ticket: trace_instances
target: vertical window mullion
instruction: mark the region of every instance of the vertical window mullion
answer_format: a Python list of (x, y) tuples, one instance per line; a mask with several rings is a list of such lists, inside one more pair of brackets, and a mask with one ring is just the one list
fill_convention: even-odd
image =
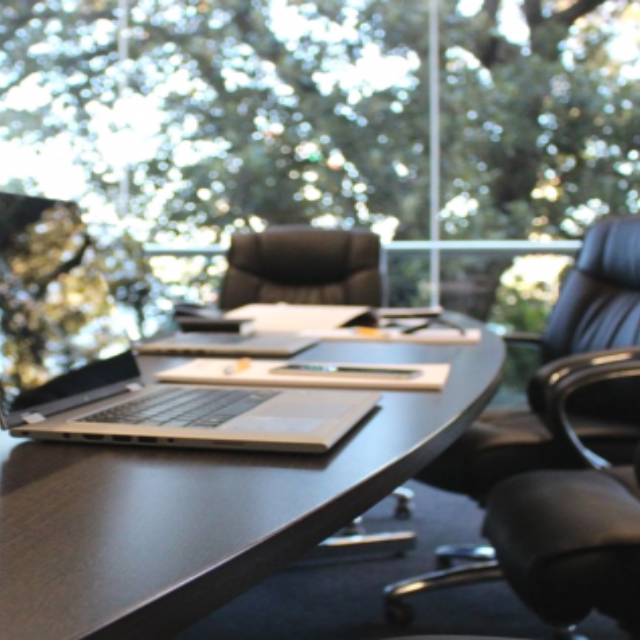
[(440, 303), (440, 249), (438, 245), (440, 237), (439, 219), (440, 199), (440, 118), (439, 73), (439, 25), (438, 0), (430, 0), (429, 23), (429, 61), (430, 71), (429, 75), (430, 133), (430, 227), (432, 246), (430, 252), (431, 304), (437, 307)]
[[(118, 93), (117, 100), (126, 104), (130, 94), (129, 78), (128, 74), (130, 65), (129, 36), (130, 38), (129, 15), (130, 9), (129, 0), (118, 0), (118, 40), (117, 44), (118, 58)], [(120, 173), (119, 184), (118, 213), (123, 219), (129, 209), (130, 187), (130, 171), (129, 162), (122, 156), (119, 169)], [(127, 126), (127, 123), (121, 122), (121, 126)]]

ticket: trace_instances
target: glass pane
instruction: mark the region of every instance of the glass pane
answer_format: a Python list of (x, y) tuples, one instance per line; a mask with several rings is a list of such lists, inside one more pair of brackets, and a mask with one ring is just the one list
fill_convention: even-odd
[(161, 2), (137, 2), (131, 12), (132, 27), (130, 80), (135, 95), (141, 95), (139, 107), (161, 114), (148, 154), (137, 163), (132, 177), (132, 194), (142, 209), (161, 211), (154, 220), (149, 217), (149, 238), (158, 242), (226, 242), (229, 233), (244, 228), (262, 229), (264, 225), (311, 221), (319, 225), (369, 225), (390, 240), (403, 216), (421, 237), (427, 232), (423, 193), (427, 184), (425, 67), (427, 10), (425, 3), (412, 3), (415, 28), (407, 29), (410, 21), (398, 3), (379, 1), (325, 0), (321, 2), (271, 1)]
[[(430, 157), (430, 84), (438, 80), (429, 73), (429, 9), (437, 5), (440, 24), (440, 218), (442, 239), (512, 239), (579, 238), (590, 222), (603, 215), (638, 212), (640, 146), (637, 115), (639, 36), (637, 4), (617, 0), (524, 2), (520, 0), (329, 0), (302, 2), (298, 0), (54, 0), (36, 2), (5, 1), (0, 9), (0, 189), (80, 201), (86, 222), (111, 254), (111, 275), (122, 298), (140, 310), (167, 290), (150, 275), (139, 243), (147, 241), (184, 246), (226, 244), (232, 231), (306, 220), (318, 225), (368, 225), (386, 240), (428, 239), (432, 189)], [(471, 284), (482, 299), (469, 311), (488, 320), (510, 261), (494, 256), (482, 265), (472, 256), (442, 263), (443, 305), (459, 308)], [(425, 301), (424, 266), (410, 268), (396, 279), (395, 299)], [(206, 260), (196, 278), (216, 277)]]
[(199, 303), (216, 304), (222, 280), (227, 267), (225, 256), (181, 256), (159, 255), (150, 257), (149, 261), (150, 267), (155, 277), (162, 286), (163, 294), (167, 302), (185, 301), (192, 303)]
[(581, 237), (585, 227), (601, 215), (638, 211), (638, 146), (634, 97), (638, 90), (639, 34), (636, 2), (525, 2), (514, 0), (491, 2), (471, 1), (442, 3), (444, 48), (441, 117), (443, 188), (443, 236), (454, 238), (536, 239), (542, 237)]
[(428, 8), (426, 3), (349, 0), (324, 0), (317, 3), (280, 0), (140, 0), (132, 3), (126, 15), (118, 9), (128, 3), (66, 0), (62, 2), (4, 3), (2, 14), (6, 44), (0, 67), (6, 74), (5, 95), (0, 104), (4, 138), (25, 157), (19, 171), (1, 172), (0, 183), (7, 190), (30, 189), (63, 198), (85, 198), (95, 212), (99, 202), (118, 204), (123, 167), (130, 168), (129, 201), (121, 214), (137, 237), (161, 242), (218, 242), (238, 228), (294, 221), (373, 226), (389, 240), (403, 217), (408, 227), (405, 235), (423, 237), (427, 231), (424, 197), (428, 184), (426, 149), (428, 78), (426, 67)]
[[(557, 299), (561, 282), (565, 272), (573, 263), (573, 256), (537, 254), (519, 256), (515, 258), (485, 251), (472, 253), (458, 252), (445, 252), (441, 258), (443, 274), (455, 274), (450, 278), (442, 278), (440, 286), (443, 295), (449, 302), (447, 309), (467, 314), (478, 319), (487, 321), (501, 331), (518, 331), (539, 332), (543, 330), (549, 313)], [(431, 279), (429, 254), (425, 251), (421, 254), (391, 254), (387, 261), (391, 306), (420, 306), (429, 304)], [(491, 289), (495, 278), (498, 282), (497, 290)]]
[(93, 2), (67, 0), (63, 2), (3, 2), (0, 11), (2, 42), (0, 57), (0, 186), (4, 191), (25, 191), (31, 195), (46, 194), (64, 200), (77, 199), (96, 187), (104, 175), (110, 176), (104, 183), (115, 182), (109, 171), (104, 145), (118, 127), (112, 116), (118, 93), (117, 63), (117, 27), (112, 15), (118, 1)]
[(142, 332), (156, 331), (161, 321), (154, 299), (159, 292), (137, 238), (140, 219), (132, 212), (121, 216), (118, 211), (124, 160), (132, 145), (122, 115), (122, 83), (125, 65), (119, 60), (118, 0), (53, 0), (46, 2), (3, 1), (0, 11), (0, 32), (3, 44), (0, 56), (0, 191), (45, 196), (59, 200), (80, 202), (82, 215), (105, 258), (105, 270), (119, 302), (134, 311)]

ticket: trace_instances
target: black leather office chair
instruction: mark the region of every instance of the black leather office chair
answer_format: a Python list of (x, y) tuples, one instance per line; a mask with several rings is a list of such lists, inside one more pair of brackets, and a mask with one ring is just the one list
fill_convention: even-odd
[(578, 469), (547, 469), (517, 474), (497, 484), (488, 495), (483, 533), (492, 545), (497, 559), (438, 571), (391, 585), (386, 590), (387, 616), (399, 623), (409, 623), (414, 612), (405, 598), (426, 589), (447, 587), (506, 578), (525, 603), (548, 624), (564, 635), (571, 635), (574, 626), (594, 608), (614, 618), (635, 637), (640, 636), (640, 608), (636, 605), (640, 586), (640, 445), (635, 444), (633, 465), (613, 465), (587, 447), (576, 432), (568, 409), (576, 398), (598, 389), (625, 404), (640, 432), (638, 386), (640, 382), (640, 347), (599, 351), (560, 359), (540, 372), (538, 382), (544, 391), (535, 399), (545, 426), (565, 448)]
[(378, 307), (384, 305), (384, 271), (385, 265), (378, 235), (365, 230), (319, 229), (302, 225), (273, 226), (260, 233), (235, 233), (227, 255), (228, 269), (220, 291), (219, 307), (226, 310), (252, 303), (269, 303), (359, 305)]
[(640, 637), (640, 607), (638, 601), (640, 586), (640, 447), (636, 448), (635, 465), (613, 467), (594, 455), (577, 440), (566, 415), (567, 399), (581, 389), (591, 389), (598, 381), (629, 382), (631, 388), (637, 389), (640, 382), (640, 348), (625, 351), (600, 353), (588, 362), (576, 363), (564, 371), (557, 371), (557, 376), (545, 394), (545, 414), (548, 427), (574, 447), (578, 455), (590, 468), (586, 470), (545, 470), (518, 475), (497, 485), (489, 496), (483, 530), (494, 546), (504, 576), (520, 597), (543, 621), (554, 627), (572, 628), (594, 609), (613, 618), (633, 637)]
[(633, 637), (640, 637), (640, 608), (637, 603), (640, 590), (640, 491), (632, 467), (617, 467), (614, 472), (571, 470), (545, 470), (516, 476), (498, 485), (489, 497), (485, 532), (494, 545), (504, 576), (523, 602), (551, 627), (572, 629), (594, 609), (613, 618)]
[[(592, 366), (594, 352), (640, 344), (640, 217), (626, 216), (604, 219), (594, 224), (587, 233), (575, 265), (566, 280), (543, 335), (535, 340), (527, 335), (527, 342), (538, 345), (542, 364), (528, 384), (529, 409), (516, 411), (486, 411), (477, 422), (435, 462), (418, 475), (418, 479), (441, 488), (471, 496), (482, 503), (495, 484), (512, 476), (539, 469), (577, 469), (584, 464), (583, 456), (577, 454), (576, 444), (581, 443), (594, 459), (603, 458), (619, 465), (632, 462), (639, 431), (633, 417), (638, 395), (624, 383), (607, 381), (573, 394), (564, 411), (571, 416), (572, 438), (566, 438), (551, 430), (543, 417), (549, 385), (566, 368)], [(448, 545), (437, 550), (443, 570), (429, 573), (387, 587), (388, 616), (401, 622), (411, 618), (410, 608), (401, 602), (405, 594), (467, 582), (500, 577), (493, 547), (486, 545)], [(462, 566), (451, 566), (455, 558), (474, 561)], [(602, 354), (604, 359), (621, 357), (618, 352)]]
[[(627, 347), (640, 344), (640, 216), (608, 217), (596, 223), (588, 230), (574, 267), (566, 279), (542, 336), (507, 336), (507, 341), (533, 344), (539, 351), (541, 366), (567, 356), (585, 354), (596, 350)], [(530, 380), (528, 391), (529, 407), (521, 410), (494, 410), (485, 412), (473, 426), (436, 461), (420, 474), (419, 479), (435, 486), (470, 496), (480, 501), (497, 482), (514, 474), (536, 469), (576, 467), (572, 455), (546, 429), (539, 417), (540, 381), (535, 376)], [(627, 403), (601, 391), (590, 392), (574, 399), (569, 410), (576, 414), (574, 425), (576, 431), (590, 448), (615, 463), (630, 463), (637, 433), (635, 426), (627, 424)]]

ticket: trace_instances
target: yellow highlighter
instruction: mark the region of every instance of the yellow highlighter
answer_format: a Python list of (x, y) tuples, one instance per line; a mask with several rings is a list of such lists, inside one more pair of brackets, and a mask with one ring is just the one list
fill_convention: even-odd
[(225, 375), (231, 375), (239, 373), (248, 369), (251, 365), (251, 359), (247, 357), (244, 357), (239, 359), (234, 363), (225, 367), (224, 372)]

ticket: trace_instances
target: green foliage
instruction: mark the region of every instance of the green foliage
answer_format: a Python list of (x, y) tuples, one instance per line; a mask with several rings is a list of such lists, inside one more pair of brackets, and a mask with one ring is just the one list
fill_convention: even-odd
[(493, 407), (500, 406), (514, 408), (519, 407), (528, 411), (528, 403), (526, 395), (527, 385), (538, 367), (542, 364), (539, 351), (533, 344), (511, 343), (507, 341), (507, 352), (501, 385), (496, 395), (491, 402)]
[(544, 328), (549, 313), (552, 307), (552, 302), (548, 297), (549, 283), (539, 281), (525, 288), (516, 286), (512, 287), (501, 286), (497, 293), (497, 301), (491, 321), (511, 331), (517, 330), (535, 332), (541, 332)]
[[(123, 220), (137, 240), (202, 243), (223, 242), (239, 227), (305, 221), (380, 228), (391, 219), (396, 240), (429, 237), (430, 174), (428, 3), (405, 0), (332, 0), (279, 3), (287, 9), (277, 13), (269, 0), (140, 0), (131, 3), (127, 43), (118, 42), (118, 4), (116, 0), (6, 1), (0, 9), (0, 140), (19, 142), (37, 156), (55, 144), (71, 146), (87, 180), (73, 197), (89, 194), (105, 203), (117, 202), (122, 165), (130, 168), (129, 202), (110, 232), (117, 236)], [(587, 225), (599, 216), (637, 211), (640, 188), (640, 114), (634, 106), (640, 82), (614, 54), (616, 29), (637, 20), (635, 3), (619, 0), (561, 1), (516, 3), (527, 37), (515, 38), (499, 18), (509, 0), (479, 2), (476, 13), (463, 13), (461, 1), (440, 2), (441, 120), (441, 217), (443, 238), (522, 239), (542, 236), (579, 238)], [(446, 264), (443, 277), (454, 293), (471, 282), (481, 287), (484, 299), (475, 306), (445, 290), (444, 303), (487, 319), (508, 260), (496, 258), (487, 264), (467, 257)], [(38, 192), (44, 183), (36, 175), (6, 176), (4, 189)], [(118, 46), (127, 45), (130, 61), (118, 61)], [(537, 314), (539, 310), (520, 311), (513, 304), (509, 314)], [(406, 277), (419, 275), (416, 266), (406, 265)], [(133, 287), (125, 268), (122, 281)]]

